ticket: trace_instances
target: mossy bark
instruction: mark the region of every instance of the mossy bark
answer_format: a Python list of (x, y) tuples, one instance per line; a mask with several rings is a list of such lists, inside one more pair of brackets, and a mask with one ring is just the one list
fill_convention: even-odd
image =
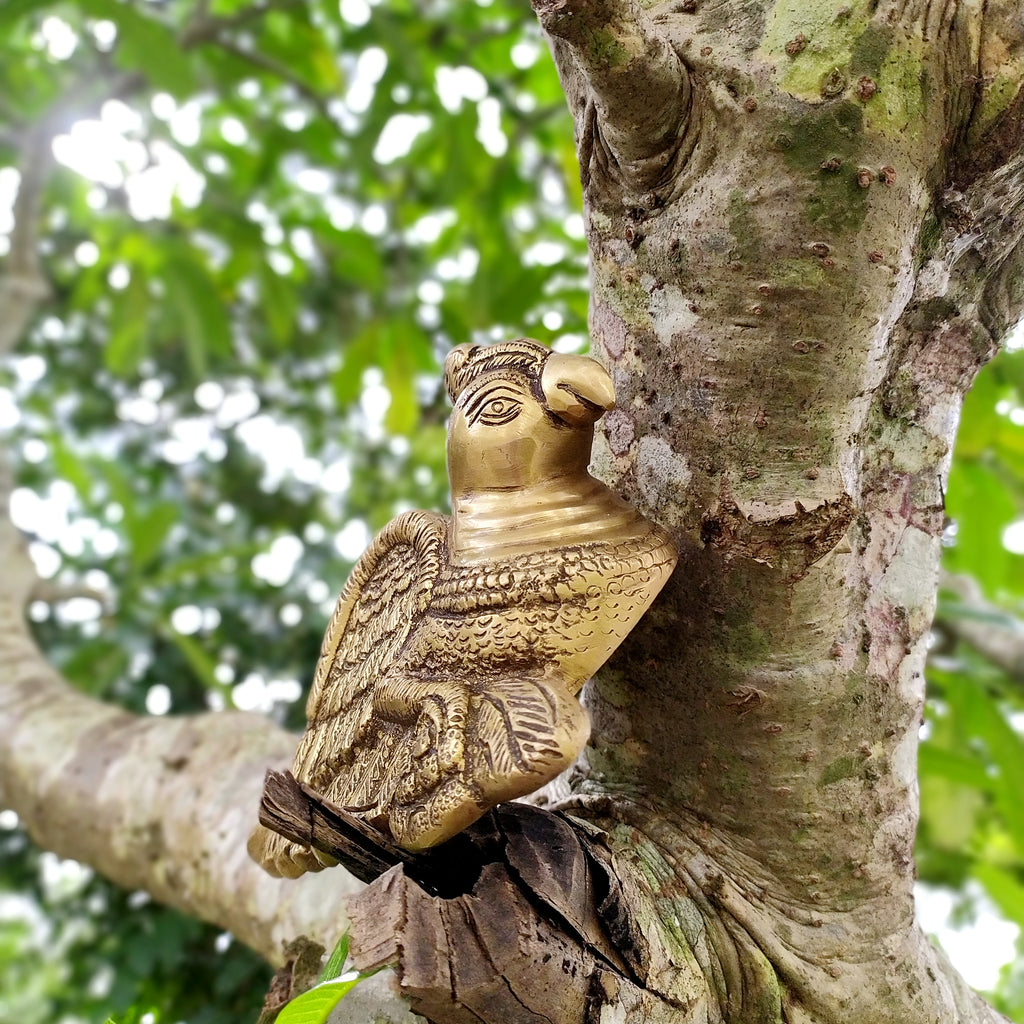
[[(560, 806), (603, 826), (629, 857), (648, 847), (662, 867), (641, 872), (650, 912), (662, 923), (665, 960), (682, 972), (695, 947), (668, 924), (689, 914), (727, 931), (745, 980), (722, 990), (704, 969), (714, 1019), (847, 1021), (981, 1019), (989, 1012), (957, 998), (912, 920), (913, 844), (916, 821), (916, 737), (923, 703), (925, 637), (934, 607), (945, 481), (962, 395), (1020, 312), (1020, 287), (1009, 298), (1005, 285), (1020, 268), (1022, 172), (1007, 137), (1019, 139), (1020, 29), (997, 4), (658, 4), (647, 11), (685, 67), (691, 90), (675, 145), (661, 151), (662, 177), (622, 160), (607, 140), (584, 64), (559, 39), (553, 47), (577, 122), (593, 273), (592, 328), (595, 347), (613, 372), (620, 403), (607, 422), (596, 462), (602, 476), (674, 532), (683, 555), (666, 592), (629, 643), (585, 693), (595, 732)], [(970, 144), (984, 136), (987, 157)]]

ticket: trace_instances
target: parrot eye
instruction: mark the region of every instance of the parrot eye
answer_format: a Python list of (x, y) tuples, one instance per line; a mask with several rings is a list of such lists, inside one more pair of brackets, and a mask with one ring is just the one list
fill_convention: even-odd
[(480, 423), (491, 426), (496, 426), (511, 422), (518, 416), (522, 409), (522, 397), (507, 386), (499, 385), (478, 396), (466, 409), (467, 419), (470, 424)]
[(512, 401), (506, 398), (498, 398), (487, 403), (480, 416), (482, 422), (492, 425), (502, 424), (510, 421), (515, 418), (521, 407), (520, 403)]

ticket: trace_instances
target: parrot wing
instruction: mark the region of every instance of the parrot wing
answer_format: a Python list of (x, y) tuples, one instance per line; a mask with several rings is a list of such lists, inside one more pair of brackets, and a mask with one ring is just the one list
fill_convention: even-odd
[[(407, 640), (425, 614), (446, 551), (447, 519), (435, 513), (412, 511), (393, 519), (375, 538), (354, 569), (339, 598), (326, 631), (307, 704), (307, 727), (294, 758), (292, 774), (334, 803), (354, 811), (370, 812), (389, 801), (398, 776), (396, 759), (407, 742), (408, 727), (374, 713), (374, 691), (393, 666)], [(325, 865), (314, 852), (259, 825), (249, 839), (249, 853), (271, 874), (295, 877), (307, 870), (318, 870)]]

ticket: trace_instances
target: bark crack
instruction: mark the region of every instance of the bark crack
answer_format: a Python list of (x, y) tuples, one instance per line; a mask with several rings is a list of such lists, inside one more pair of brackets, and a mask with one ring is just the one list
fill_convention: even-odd
[(807, 510), (799, 500), (794, 501), (795, 512), (756, 520), (752, 514), (744, 514), (726, 490), (715, 511), (705, 514), (701, 528), (701, 539), (706, 546), (722, 551), (726, 559), (747, 558), (783, 572), (786, 584), (795, 582), (805, 576), (812, 565), (822, 559), (839, 544), (853, 519), (854, 507), (852, 499), (846, 493), (836, 500), (825, 501), (812, 510)]

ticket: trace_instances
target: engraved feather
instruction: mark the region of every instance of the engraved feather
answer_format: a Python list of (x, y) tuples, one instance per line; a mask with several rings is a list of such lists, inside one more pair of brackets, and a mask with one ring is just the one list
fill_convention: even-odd
[[(329, 800), (386, 832), (408, 850), (424, 849), (452, 836), (497, 803), (534, 791), (569, 766), (587, 739), (589, 723), (575, 696), (647, 609), (675, 565), (675, 551), (664, 531), (645, 519), (587, 472), (594, 422), (614, 401), (608, 372), (587, 357), (554, 355), (535, 342), (519, 339), (493, 347), (458, 346), (446, 361), (446, 382), (455, 406), (449, 431), (449, 475), (452, 483), (453, 517), (412, 511), (396, 518), (376, 537), (353, 571), (328, 625), (307, 706), (308, 723), (291, 772)], [(259, 826), (250, 839), (249, 852), (273, 874), (295, 875), (322, 867), (326, 859)]]

